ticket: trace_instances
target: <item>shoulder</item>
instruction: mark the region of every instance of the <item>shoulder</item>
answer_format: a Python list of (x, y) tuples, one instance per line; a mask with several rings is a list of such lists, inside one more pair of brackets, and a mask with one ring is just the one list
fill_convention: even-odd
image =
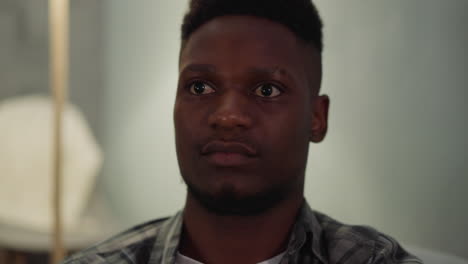
[(390, 263), (401, 264), (405, 263), (410, 264), (420, 264), (423, 262), (405, 250), (396, 240), (389, 236), (380, 232), (373, 228), (368, 226), (350, 225), (341, 223), (321, 213), (315, 212), (314, 213), (322, 228), (322, 235), (324, 238), (327, 250), (332, 263), (335, 261), (341, 263)]
[(114, 263), (129, 263), (140, 262), (141, 260), (148, 259), (154, 244), (155, 240), (164, 224), (169, 218), (161, 218), (144, 223), (133, 227), (115, 236), (89, 248), (79, 252), (73, 255), (64, 261), (63, 264), (79, 264), (83, 263), (91, 264)]

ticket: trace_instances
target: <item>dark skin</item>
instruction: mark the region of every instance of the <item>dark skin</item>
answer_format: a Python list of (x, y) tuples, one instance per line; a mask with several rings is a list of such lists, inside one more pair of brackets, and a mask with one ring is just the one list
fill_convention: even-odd
[(184, 227), (179, 249), (181, 253), (204, 263), (257, 263), (273, 257), (286, 249), (290, 232), (303, 199), (304, 178), (309, 142), (320, 142), (326, 135), (329, 97), (318, 95), (321, 79), (321, 57), (315, 48), (299, 39), (286, 26), (264, 19), (247, 16), (225, 16), (211, 20), (194, 32), (184, 46), (180, 56), (179, 81), (174, 111), (177, 155), (182, 176), (186, 182), (215, 200), (222, 197), (240, 200), (263, 193), (278, 192), (282, 194), (275, 202), (257, 213), (240, 214), (232, 213), (221, 214), (209, 209), (189, 191), (184, 211)]

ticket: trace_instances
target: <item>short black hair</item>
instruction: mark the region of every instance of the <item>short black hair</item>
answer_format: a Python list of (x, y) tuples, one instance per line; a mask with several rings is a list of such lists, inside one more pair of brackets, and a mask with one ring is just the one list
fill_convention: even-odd
[(322, 34), (322, 29), (323, 25), (317, 9), (311, 0), (191, 0), (188, 13), (185, 15), (181, 29), (182, 33), (182, 48), (192, 33), (205, 23), (217, 17), (229, 15), (249, 15), (268, 19), (286, 26), (290, 30), (300, 39), (312, 45), (321, 53), (323, 49)]

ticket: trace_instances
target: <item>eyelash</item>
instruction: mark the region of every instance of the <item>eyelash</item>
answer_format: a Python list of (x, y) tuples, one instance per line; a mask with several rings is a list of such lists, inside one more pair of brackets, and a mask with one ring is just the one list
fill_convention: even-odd
[(201, 96), (202, 95), (197, 95), (192, 93), (191, 91), (191, 87), (195, 84), (198, 83), (202, 83), (209, 86), (216, 92), (217, 89), (215, 87), (217, 86), (207, 81), (196, 79), (193, 80), (189, 81), (185, 88), (190, 94), (197, 96)]
[[(255, 91), (259, 88), (264, 85), (271, 85), (279, 90), (280, 94), (278, 96), (282, 94), (285, 92), (284, 86), (275, 82), (271, 82), (271, 81), (269, 82), (263, 82), (258, 84), (252, 89), (252, 93), (256, 94), (255, 93)], [(270, 98), (268, 97), (262, 97), (265, 98)], [(274, 97), (270, 97), (273, 98), (275, 98)]]
[[(266, 82), (263, 82), (259, 83), (252, 88), (250, 92), (251, 92), (251, 94), (255, 95), (261, 98), (274, 98), (278, 96), (279, 96), (285, 92), (284, 86), (283, 85), (276, 82), (270, 81)], [(263, 85), (271, 85), (276, 88), (280, 93), (279, 95), (272, 97), (266, 97), (268, 96), (263, 97), (256, 94), (255, 91)], [(215, 92), (217, 91), (216, 86), (217, 85), (214, 85), (210, 82), (202, 80), (196, 79), (188, 82), (188, 83), (185, 87), (186, 90), (191, 94), (196, 96), (207, 95), (211, 93), (205, 94), (200, 94), (198, 95), (191, 92), (191, 89), (194, 84), (198, 83), (202, 83), (211, 87)]]

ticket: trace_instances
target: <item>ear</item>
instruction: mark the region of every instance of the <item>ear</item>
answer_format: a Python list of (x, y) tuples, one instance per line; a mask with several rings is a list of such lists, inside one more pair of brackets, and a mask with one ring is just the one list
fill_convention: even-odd
[(310, 130), (309, 141), (316, 143), (318, 143), (322, 141), (326, 135), (328, 126), (328, 118), (329, 104), (330, 104), (328, 95), (322, 95), (313, 97), (311, 106), (312, 108), (312, 117)]

